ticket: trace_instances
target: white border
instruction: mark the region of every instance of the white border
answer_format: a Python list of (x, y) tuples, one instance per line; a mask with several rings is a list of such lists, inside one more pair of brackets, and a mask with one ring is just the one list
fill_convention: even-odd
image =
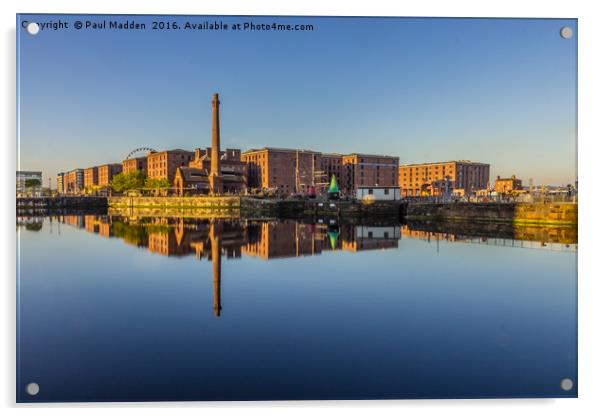
[[(151, 415), (169, 413), (198, 414), (199, 410), (225, 413), (278, 414), (285, 410), (294, 414), (329, 414), (335, 410), (351, 414), (398, 414), (403, 411), (422, 414), (503, 415), (516, 412), (533, 414), (560, 415), (598, 413), (602, 407), (602, 395), (599, 391), (601, 341), (600, 333), (601, 303), (601, 273), (597, 269), (596, 257), (598, 253), (596, 237), (600, 236), (600, 220), (594, 216), (600, 212), (602, 187), (600, 161), (600, 90), (602, 25), (594, 1), (528, 1), (524, 0), (486, 1), (450, 1), (390, 2), (378, 0), (360, 1), (293, 0), (285, 1), (224, 0), (220, 1), (154, 0), (90, 0), (82, 2), (54, 1), (4, 1), (0, 3), (2, 27), (2, 78), (4, 96), (1, 102), (3, 135), (2, 168), (2, 202), (0, 206), (2, 257), (0, 264), (4, 265), (2, 307), (3, 311), (1, 353), (4, 369), (0, 383), (1, 404), (11, 412), (37, 413), (41, 411), (48, 415), (78, 414), (87, 408), (92, 414), (123, 413)], [(308, 402), (214, 402), (174, 403), (15, 405), (15, 252), (14, 173), (16, 169), (15, 74), (15, 15), (19, 13), (79, 13), (218, 14), (401, 16), (549, 17), (579, 18), (579, 182), (580, 199), (579, 256), (579, 399), (513, 400), (460, 400)]]

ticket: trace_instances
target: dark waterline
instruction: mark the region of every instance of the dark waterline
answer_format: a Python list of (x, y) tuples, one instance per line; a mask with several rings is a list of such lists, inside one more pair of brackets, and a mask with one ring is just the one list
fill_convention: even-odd
[[(77, 401), (232, 400), (493, 397), (577, 397), (576, 236), (570, 229), (516, 228), (498, 225), (471, 227), (454, 224), (384, 223), (359, 225), (282, 220), (256, 221), (97, 215), (64, 215), (19, 218), (18, 335), (17, 400), (21, 402)], [(32, 397), (24, 392), (29, 382), (40, 384), (40, 394)], [(574, 380), (574, 388), (567, 392), (559, 386), (564, 377)]]

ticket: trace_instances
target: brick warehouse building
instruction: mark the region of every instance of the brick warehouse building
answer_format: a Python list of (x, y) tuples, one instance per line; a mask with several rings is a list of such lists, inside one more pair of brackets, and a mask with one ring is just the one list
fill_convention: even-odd
[(98, 167), (90, 167), (84, 170), (84, 187), (85, 189), (93, 187), (98, 185)]
[(147, 156), (147, 177), (153, 179), (166, 179), (172, 184), (175, 177), (176, 170), (178, 167), (187, 166), (194, 158), (194, 152), (180, 149), (175, 149), (158, 152), (149, 153)]
[(122, 161), (122, 173), (126, 174), (137, 171), (142, 171), (146, 176), (147, 172), (147, 157), (140, 157), (136, 158), (127, 159)]
[(343, 180), (343, 155), (335, 153), (322, 153), (320, 159), (321, 171), (322, 171), (327, 184), (330, 179), (334, 174), (340, 187)]
[(306, 192), (309, 186), (326, 187), (332, 175), (336, 177), (342, 193), (347, 194), (353, 194), (357, 186), (398, 186), (398, 172), (399, 158), (391, 156), (359, 154), (343, 155), (331, 153), (322, 153), (310, 150), (304, 150), (277, 148), (252, 149), (243, 153), (240, 159), (249, 164), (248, 187), (252, 189), (275, 190), (283, 194), (300, 193)]
[(84, 188), (84, 170), (79, 168), (78, 169), (74, 169), (68, 172), (63, 175), (63, 193), (80, 193)]
[(343, 169), (343, 181), (339, 185), (343, 193), (354, 194), (358, 186), (369, 187), (394, 187), (398, 186), (398, 177), (399, 157), (380, 155), (360, 154), (354, 153), (342, 157)]
[(242, 153), (241, 160), (249, 165), (248, 176), (248, 189), (273, 190), (285, 194), (305, 192), (309, 186), (313, 185), (318, 181), (327, 181), (321, 172), (320, 153), (309, 150), (303, 150), (279, 148), (252, 149)]
[(522, 180), (517, 178), (514, 174), (509, 178), (502, 178), (499, 176), (496, 177), (494, 188), (495, 192), (501, 194), (516, 191), (522, 190)]
[(103, 187), (108, 187), (113, 177), (118, 174), (122, 172), (122, 165), (117, 163), (108, 164), (102, 165), (98, 167), (98, 186)]
[(490, 164), (462, 160), (460, 161), (436, 162), (432, 163), (412, 164), (399, 166), (399, 184), (401, 191), (402, 197), (431, 195), (435, 196), (444, 194), (448, 179), (451, 189), (465, 195), (471, 195), (478, 190), (484, 189), (488, 188), (489, 184)]

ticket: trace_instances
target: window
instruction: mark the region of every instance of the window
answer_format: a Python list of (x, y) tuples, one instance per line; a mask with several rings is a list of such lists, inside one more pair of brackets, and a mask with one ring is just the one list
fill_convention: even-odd
[(389, 189), (384, 189), (384, 193), (385, 195), (389, 195)]
[(372, 195), (373, 194), (373, 190), (371, 189), (368, 190), (369, 195)]

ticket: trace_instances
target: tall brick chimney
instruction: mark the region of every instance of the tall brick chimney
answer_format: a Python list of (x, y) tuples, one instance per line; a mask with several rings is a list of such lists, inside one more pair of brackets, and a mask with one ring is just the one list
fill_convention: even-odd
[(220, 168), (220, 133), (219, 110), (219, 105), (220, 103), (218, 94), (214, 93), (212, 101), (212, 136), (211, 159), (211, 163), (209, 179), (210, 185), (210, 193), (213, 195), (221, 194), (223, 192)]

